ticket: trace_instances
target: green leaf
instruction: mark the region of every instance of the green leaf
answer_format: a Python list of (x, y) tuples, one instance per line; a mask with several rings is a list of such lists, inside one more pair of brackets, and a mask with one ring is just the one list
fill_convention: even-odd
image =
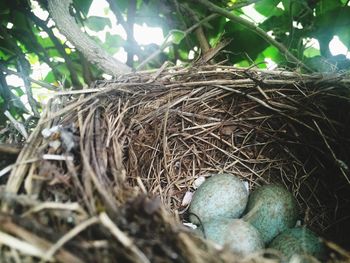
[(220, 39), (224, 36), (225, 32), (224, 30), (225, 26), (226, 22), (227, 24), (225, 17), (220, 16), (216, 18), (208, 22), (210, 22), (206, 28), (206, 34), (209, 40), (209, 42), (211, 46), (215, 46), (219, 40)]
[(99, 46), (103, 46), (103, 43), (99, 37), (95, 36), (90, 36), (90, 38), (94, 40)]
[[(226, 34), (224, 38), (233, 39), (227, 47), (225, 47), (225, 50), (229, 51), (228, 56), (230, 62), (235, 63), (242, 60), (247, 59), (254, 61), (260, 52), (261, 52), (270, 45), (259, 36), (253, 32), (245, 29), (240, 30), (242, 27), (236, 27), (235, 23), (228, 22), (225, 27)], [(239, 30), (236, 29), (239, 28)]]
[(348, 27), (339, 27), (337, 30), (337, 34), (339, 38), (344, 44), (345, 45), (346, 45), (349, 50), (350, 48), (350, 32)]
[(28, 53), (26, 57), (27, 57), (28, 60), (31, 65), (35, 64), (39, 62), (39, 59), (37, 55), (33, 53)]
[(317, 3), (316, 12), (317, 17), (319, 15), (326, 14), (326, 13), (335, 9), (339, 7), (342, 7), (342, 5), (341, 1), (337, 0), (320, 0), (318, 4)]
[(280, 16), (274, 16), (270, 17), (262, 23), (258, 26), (267, 32), (273, 30), (271, 31), (278, 32), (288, 32), (290, 29), (290, 18), (288, 14), (286, 13)]
[(68, 78), (70, 74), (69, 70), (68, 70), (66, 65), (64, 63), (60, 63), (56, 68), (61, 74), (63, 77), (64, 78)]
[(285, 56), (281, 55), (280, 51), (274, 46), (270, 46), (266, 48), (262, 53), (263, 54), (265, 58), (269, 58), (273, 60), (274, 62), (278, 64), (285, 61)]
[(319, 56), (312, 57), (305, 60), (309, 66), (320, 72), (334, 72), (340, 70), (344, 70), (348, 71), (350, 67), (350, 60), (349, 60), (344, 56), (346, 55), (339, 55), (335, 56), (332, 56), (326, 59), (326, 58)]
[[(0, 48), (0, 59), (3, 60), (7, 60), (10, 56), (1, 50), (1, 47)], [(0, 45), (1, 45), (1, 41), (0, 40)]]
[(0, 15), (6, 15), (10, 13), (10, 10), (7, 4), (6, 4), (2, 1), (0, 1)]
[(185, 32), (178, 30), (172, 30), (166, 38), (168, 40), (169, 40), (174, 44), (178, 45), (183, 40), (185, 36)]
[(77, 8), (78, 9), (86, 16), (87, 16), (89, 10), (92, 2), (94, 0), (74, 0), (73, 2), (74, 4)]
[(250, 64), (247, 60), (243, 60), (235, 64), (235, 66), (240, 67), (249, 67), (250, 65)]
[(45, 76), (44, 81), (45, 82), (50, 83), (54, 83), (56, 80), (54, 75), (52, 71), (51, 71)]
[(266, 17), (275, 16), (279, 16), (283, 14), (283, 10), (277, 7), (277, 6), (280, 2), (280, 0), (260, 0), (262, 1), (258, 1), (254, 6), (254, 7), (258, 12)]
[(142, 8), (141, 7), (144, 2), (144, 0), (137, 0), (136, 7), (138, 9)]
[(50, 58), (61, 57), (61, 55), (58, 51), (58, 50), (54, 48), (49, 48), (47, 52)]
[(12, 10), (12, 14), (10, 20), (14, 25), (14, 28), (19, 29), (27, 30), (27, 17), (22, 13), (16, 10)]
[(314, 21), (315, 29), (312, 33), (312, 36), (317, 38), (319, 40), (321, 48), (321, 54), (322, 52), (322, 47), (325, 46), (328, 48), (328, 42), (332, 39), (334, 35), (338, 35), (344, 44), (348, 47), (350, 46), (349, 40), (350, 36), (349, 37), (350, 15), (350, 7), (346, 6), (347, 7), (339, 7), (322, 15), (316, 16)]
[(305, 61), (306, 64), (310, 67), (319, 72), (329, 72), (332, 67), (331, 66), (329, 62), (328, 64), (326, 60), (324, 57), (320, 56), (314, 56), (316, 57), (307, 58)]
[(28, 112), (28, 111), (20, 99), (20, 98), (15, 95), (11, 92), (10, 106), (11, 106), (21, 111), (22, 112)]
[[(179, 16), (173, 15), (172, 11), (174, 11), (171, 7), (171, 5), (167, 4), (167, 1), (151, 0), (146, 3), (146, 1), (143, 1), (142, 9), (138, 9), (135, 18), (135, 23), (142, 25), (144, 23), (152, 27), (165, 27), (167, 26), (167, 22), (171, 20), (181, 19), (181, 13)], [(170, 29), (174, 29), (174, 26), (173, 28)]]
[(37, 40), (40, 45), (44, 48), (49, 48), (54, 47), (54, 45), (51, 39), (48, 37), (43, 38), (39, 36), (37, 36)]
[(118, 7), (121, 9), (119, 10), (125, 11), (127, 9), (129, 2), (129, 0), (119, 0), (117, 1)]
[(306, 14), (311, 14), (312, 16), (312, 11), (313, 7), (311, 7), (311, 3), (307, 1), (303, 0), (282, 0), (282, 3), (285, 9), (285, 11), (284, 13), (288, 15), (291, 19), (297, 19), (297, 20), (304, 17), (307, 17)]
[(1, 50), (7, 55), (12, 56), (16, 55), (12, 45), (13, 45), (13, 39), (11, 38), (7, 38), (3, 37), (1, 33), (0, 34), (0, 50)]
[(319, 56), (321, 55), (320, 50), (313, 47), (309, 47), (305, 49), (303, 53), (304, 56), (308, 58), (313, 58), (311, 57)]
[(105, 27), (107, 26), (111, 27), (111, 22), (109, 18), (102, 17), (96, 16), (89, 16), (85, 21), (85, 25), (90, 29), (97, 32), (104, 30)]
[(15, 91), (16, 92), (16, 96), (19, 97), (23, 96), (25, 94), (21, 87), (17, 87), (11, 86), (9, 84), (9, 89), (10, 87), (11, 91)]
[(186, 61), (188, 58), (188, 51), (190, 47), (189, 46), (190, 40), (191, 42), (191, 37), (187, 38), (186, 37), (186, 41), (181, 41), (179, 45), (172, 45), (173, 49), (174, 47), (174, 52), (175, 60), (180, 59), (178, 60)]
[(117, 52), (121, 46), (123, 46), (125, 41), (124, 41), (122, 37), (118, 35), (111, 35), (108, 31), (106, 34), (106, 38), (104, 43), (103, 46), (110, 54), (113, 54)]
[(265, 61), (265, 56), (262, 54), (264, 53), (260, 53), (257, 57), (254, 62), (254, 64), (256, 64), (258, 68), (262, 69), (266, 69), (267, 67), (267, 63)]

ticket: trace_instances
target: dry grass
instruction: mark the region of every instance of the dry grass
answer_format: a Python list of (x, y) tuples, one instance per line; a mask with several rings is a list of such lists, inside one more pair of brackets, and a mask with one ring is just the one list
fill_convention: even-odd
[[(0, 255), (12, 262), (23, 259), (23, 254), (32, 259), (52, 259), (62, 262), (275, 262), (261, 255), (253, 255), (246, 259), (238, 258), (226, 251), (220, 251), (190, 234), (178, 223), (187, 219), (187, 207), (180, 206), (186, 191), (192, 191), (193, 181), (198, 177), (220, 172), (231, 173), (249, 182), (250, 189), (271, 182), (284, 184), (299, 200), (301, 221), (322, 235), (343, 243), (344, 226), (349, 222), (350, 187), (348, 166), (350, 143), (349, 136), (350, 120), (345, 109), (349, 106), (348, 95), (342, 93), (350, 84), (350, 79), (344, 76), (303, 75), (291, 72), (243, 69), (221, 66), (204, 66), (197, 68), (171, 68), (126, 75), (117, 80), (98, 82), (88, 90), (61, 93), (49, 103), (37, 127), (32, 133), (9, 176), (1, 187), (0, 239), (5, 240), (0, 247)], [(334, 243), (328, 241), (335, 257), (350, 259), (349, 254)], [(42, 129), (62, 125), (60, 129), (45, 139), (41, 134)], [(56, 139), (62, 144), (56, 148), (51, 145)]]

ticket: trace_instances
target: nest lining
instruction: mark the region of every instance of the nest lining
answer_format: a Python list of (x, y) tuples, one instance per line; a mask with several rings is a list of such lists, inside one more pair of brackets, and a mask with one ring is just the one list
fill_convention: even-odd
[[(319, 75), (304, 75), (290, 72), (243, 69), (221, 66), (204, 66), (196, 68), (172, 68), (151, 72), (143, 72), (126, 75), (117, 80), (97, 82), (92, 89), (62, 94), (50, 103), (37, 128), (32, 134), (28, 147), (21, 153), (18, 162), (24, 162), (47, 153), (74, 157), (63, 161), (44, 160), (16, 167), (11, 173), (5, 189), (10, 192), (19, 192), (34, 196), (32, 204), (23, 204), (18, 195), (6, 199), (5, 204), (11, 200), (28, 221), (39, 220), (41, 227), (51, 229), (62, 235), (85, 219), (106, 211), (115, 223), (115, 227), (132, 237), (134, 246), (114, 248), (123, 241), (114, 239), (105, 230), (95, 227), (80, 236), (83, 242), (95, 242), (100, 238), (114, 241), (100, 249), (94, 247), (107, 261), (117, 255), (131, 262), (140, 262), (147, 259), (153, 262), (172, 261), (177, 257), (178, 262), (200, 262), (220, 260), (226, 262), (226, 253), (220, 253), (178, 229), (175, 222), (187, 220), (186, 208), (181, 205), (184, 194), (192, 189), (193, 181), (198, 177), (220, 172), (232, 173), (248, 182), (251, 189), (259, 185), (269, 183), (282, 183), (296, 196), (300, 207), (302, 223), (323, 234), (328, 231), (337, 234), (327, 236), (342, 244), (344, 238), (336, 230), (341, 227), (334, 222), (347, 222), (349, 202), (349, 186), (346, 149), (350, 142), (347, 136), (349, 118), (330, 110), (331, 105), (348, 106), (349, 102), (337, 91), (349, 85), (349, 79), (343, 76), (333, 76), (327, 79)], [(79, 203), (79, 211), (69, 212), (72, 222), (55, 210), (32, 212), (33, 207), (48, 201), (61, 203), (74, 202)], [(41, 137), (40, 130), (57, 125), (63, 125), (57, 136), (63, 145), (57, 149), (48, 146), (48, 140)], [(156, 195), (177, 220), (169, 219), (156, 200), (150, 201), (139, 193)], [(86, 261), (96, 259), (88, 249), (78, 255)], [(75, 239), (70, 242), (77, 246), (72, 249), (80, 251), (82, 244), (81, 240)], [(76, 147), (67, 149), (68, 142), (73, 142)], [(147, 201), (152, 212), (145, 211)], [(15, 217), (16, 208), (9, 213)], [(99, 220), (106, 228), (107, 222)], [(81, 93), (80, 97), (71, 93)]]

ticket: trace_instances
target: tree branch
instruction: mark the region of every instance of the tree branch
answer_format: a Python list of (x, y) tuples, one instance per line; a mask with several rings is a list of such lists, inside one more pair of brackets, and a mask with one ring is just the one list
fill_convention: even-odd
[(280, 43), (270, 36), (263, 30), (254, 24), (220, 7), (219, 7), (212, 3), (207, 0), (194, 0), (197, 2), (208, 8), (208, 9), (229, 19), (234, 22), (238, 23), (244, 26), (250, 30), (254, 32), (264, 39), (266, 41), (277, 48), (278, 48), (281, 53), (285, 54), (287, 58), (301, 66), (305, 69), (309, 71), (313, 70), (307, 66), (301, 61), (297, 58), (291, 53), (288, 50), (282, 43)]
[(200, 45), (200, 47), (203, 53), (206, 53), (210, 48), (210, 46), (208, 42), (207, 38), (205, 34), (202, 26), (198, 26), (200, 27), (196, 28), (195, 33), (197, 39)]
[[(210, 48), (208, 41), (203, 29), (202, 24), (195, 29), (195, 32), (194, 32), (199, 43), (202, 53), (206, 53)], [(183, 6), (186, 11), (192, 19), (192, 21), (197, 23), (199, 22), (199, 18), (198, 17), (192, 9), (186, 4), (183, 5)]]
[(91, 62), (94, 63), (102, 70), (106, 73), (115, 76), (130, 72), (131, 68), (126, 65), (118, 60), (114, 58), (105, 51), (99, 46), (95, 42), (82, 32), (69, 12), (69, 9), (72, 4), (72, 0), (48, 0), (48, 6), (49, 12), (62, 34), (64, 34), (70, 42), (74, 44), (79, 51)]
[[(213, 19), (219, 17), (219, 14), (214, 13), (205, 18), (201, 20), (197, 23), (195, 24), (191, 27), (186, 30), (186, 32), (188, 31), (190, 32), (194, 30), (196, 28)], [(248, 0), (248, 1), (236, 4), (229, 8), (230, 11), (233, 10), (241, 8), (255, 3), (261, 0)]]
[(121, 24), (125, 30), (126, 31), (130, 30), (129, 29), (129, 27), (127, 23), (124, 19), (122, 13), (114, 0), (107, 0), (108, 4), (109, 4), (110, 8), (116, 17), (117, 19), (117, 23)]
[[(53, 85), (49, 84), (45, 82), (36, 80), (29, 77), (28, 78), (31, 82), (36, 84), (49, 90), (56, 91), (57, 91), (57, 87)], [(21, 74), (15, 71), (9, 69), (1, 65), (0, 66), (0, 70), (6, 72), (8, 74), (13, 74), (17, 76), (21, 77)]]

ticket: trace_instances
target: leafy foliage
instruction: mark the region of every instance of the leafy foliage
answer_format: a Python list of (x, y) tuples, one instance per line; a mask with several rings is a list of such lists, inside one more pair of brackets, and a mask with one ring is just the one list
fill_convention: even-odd
[[(104, 10), (106, 17), (88, 15), (93, 0), (74, 0), (72, 11), (77, 23), (87, 31), (104, 32), (104, 40), (91, 35), (111, 56), (123, 48), (128, 54), (126, 63), (135, 68), (141, 65), (148, 68), (161, 66), (164, 61), (191, 63), (190, 52), (197, 58), (205, 51), (202, 47), (206, 44), (213, 47), (224, 39), (231, 39), (230, 44), (216, 57), (216, 61), (227, 59), (227, 63), (248, 66), (255, 64), (263, 68), (267, 68), (266, 59), (273, 61), (281, 67), (300, 70), (299, 65), (291, 62), (283, 52), (263, 39), (253, 30), (249, 30), (242, 25), (219, 15), (215, 15), (198, 1), (172, 0), (107, 0), (110, 7)], [(58, 31), (47, 12), (47, 0), (2, 0), (0, 4), (0, 14), (2, 18), (0, 22), (0, 125), (4, 124), (6, 120), (2, 114), (7, 110), (20, 118), (31, 109), (32, 115), (39, 106), (33, 102), (24, 107), (22, 97), (31, 102), (30, 86), (37, 87), (28, 77), (33, 73), (34, 67), (45, 64), (51, 69), (41, 79), (51, 84), (53, 89), (57, 87), (66, 88), (71, 87), (80, 89), (83, 85), (102, 77), (102, 72), (95, 66), (89, 63)], [(272, 36), (303, 63), (315, 71), (348, 71), (350, 63), (344, 55), (333, 56), (328, 46), (335, 35), (350, 49), (350, 9), (348, 0), (222, 0), (211, 2), (224, 9), (229, 10), (235, 15), (251, 21), (250, 15), (244, 7), (250, 5), (264, 18), (257, 26)], [(136, 43), (133, 33), (133, 28), (135, 24), (162, 28), (165, 40), (163, 45), (152, 44), (141, 46)], [(30, 87), (14, 87), (7, 78), (14, 73), (28, 82)], [(112, 13), (116, 16), (118, 23), (127, 34), (111, 32), (112, 22), (107, 15)], [(145, 64), (141, 63), (154, 53), (159, 54)], [(319, 42), (319, 48), (309, 45), (312, 39)], [(37, 11), (41, 9), (44, 15), (39, 17)], [(204, 33), (204, 42), (199, 36), (200, 32)], [(192, 25), (201, 26), (202, 32)]]

